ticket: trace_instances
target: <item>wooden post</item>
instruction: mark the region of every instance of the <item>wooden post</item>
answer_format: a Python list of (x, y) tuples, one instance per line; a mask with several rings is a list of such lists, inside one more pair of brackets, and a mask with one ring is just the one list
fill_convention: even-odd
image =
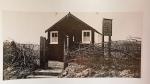
[(46, 38), (41, 36), (40, 39), (40, 67), (43, 68), (47, 68), (48, 66), (48, 60), (46, 58)]
[(69, 36), (67, 36), (67, 52), (68, 54), (69, 46)]
[(108, 41), (109, 39), (108, 46), (108, 54), (110, 58), (111, 56), (111, 36), (109, 36), (109, 37)]
[(102, 24), (103, 24), (102, 27), (102, 54), (104, 58), (104, 18)]
[(104, 57), (104, 35), (102, 35), (102, 54)]
[(66, 55), (64, 55), (64, 70), (68, 65), (68, 59), (67, 58), (69, 54), (69, 36), (66, 36), (67, 38), (66, 51)]
[(102, 31), (102, 54), (104, 58), (104, 22), (103, 20)]

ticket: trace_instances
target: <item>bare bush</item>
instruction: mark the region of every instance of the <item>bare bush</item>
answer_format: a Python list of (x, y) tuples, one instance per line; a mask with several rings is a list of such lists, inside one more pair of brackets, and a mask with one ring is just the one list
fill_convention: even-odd
[(7, 79), (11, 79), (22, 78), (27, 77), (25, 76), (31, 73), (31, 72), (37, 68), (38, 68), (39, 64), (39, 45), (29, 44), (20, 44), (13, 41), (11, 42), (7, 41), (3, 43), (3, 54), (4, 58), (2, 59), (4, 59), (3, 63), (4, 67), (3, 66), (4, 74), (4, 80)]
[(104, 52), (105, 53), (103, 57), (102, 50), (101, 44), (95, 44), (97, 45), (90, 44), (90, 45), (79, 49), (75, 51), (72, 51), (69, 53), (68, 60), (69, 63), (75, 63), (79, 65), (83, 65), (88, 67), (86, 68), (90, 68), (94, 69), (95, 73), (94, 77), (140, 77), (141, 71), (140, 72), (141, 66), (141, 42), (137, 41), (116, 41), (111, 43), (111, 55), (109, 58), (108, 53), (108, 47), (106, 42)]

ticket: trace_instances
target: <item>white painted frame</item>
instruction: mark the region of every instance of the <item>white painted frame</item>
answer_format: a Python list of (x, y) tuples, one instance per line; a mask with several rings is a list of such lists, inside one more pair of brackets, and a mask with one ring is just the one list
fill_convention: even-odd
[[(50, 31), (50, 44), (58, 44), (58, 31)], [(54, 37), (52, 37), (52, 33), (57, 33), (57, 41), (56, 42), (52, 42), (52, 38), (54, 38)], [(56, 37), (55, 38), (56, 38)]]
[[(82, 43), (85, 44), (90, 44), (91, 42), (91, 36), (92, 38), (91, 30), (82, 30)], [(89, 41), (85, 41), (83, 40), (84, 36), (84, 32), (89, 32), (90, 36), (89, 35), (90, 40)]]

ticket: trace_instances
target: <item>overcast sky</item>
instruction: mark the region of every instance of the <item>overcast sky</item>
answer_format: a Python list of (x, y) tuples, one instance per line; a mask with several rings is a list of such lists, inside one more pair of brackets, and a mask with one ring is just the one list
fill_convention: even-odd
[[(68, 12), (30, 12), (12, 11), (3, 11), (2, 15), (3, 39), (4, 40), (14, 40), (18, 42), (25, 43), (39, 43), (40, 39), (40, 36), (46, 36), (45, 31), (47, 29), (55, 23), (65, 16)], [(112, 36), (112, 40), (123, 40), (130, 36), (137, 37), (141, 37), (142, 35), (142, 13), (138, 12), (70, 12), (74, 15), (94, 28), (100, 32), (101, 32), (102, 28), (102, 19), (105, 18), (113, 19), (113, 26), (112, 32), (113, 30)]]

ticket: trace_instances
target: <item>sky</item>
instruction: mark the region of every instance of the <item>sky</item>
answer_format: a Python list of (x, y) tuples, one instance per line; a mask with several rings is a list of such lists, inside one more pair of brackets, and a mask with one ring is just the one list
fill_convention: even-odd
[[(54, 24), (66, 15), (69, 12), (37, 12), (13, 11), (3, 11), (2, 14), (2, 22), (3, 36), (3, 40), (13, 40), (17, 42), (24, 43), (39, 43), (40, 41), (40, 36), (44, 36), (47, 37), (47, 35), (45, 32), (45, 30), (52, 26)], [(102, 33), (102, 22), (103, 18), (113, 19), (112, 28), (112, 40), (124, 40), (131, 36), (134, 37), (142, 37), (142, 13), (138, 12), (70, 12), (74, 15), (97, 30), (98, 31)], [(107, 40), (107, 36), (105, 39)]]

